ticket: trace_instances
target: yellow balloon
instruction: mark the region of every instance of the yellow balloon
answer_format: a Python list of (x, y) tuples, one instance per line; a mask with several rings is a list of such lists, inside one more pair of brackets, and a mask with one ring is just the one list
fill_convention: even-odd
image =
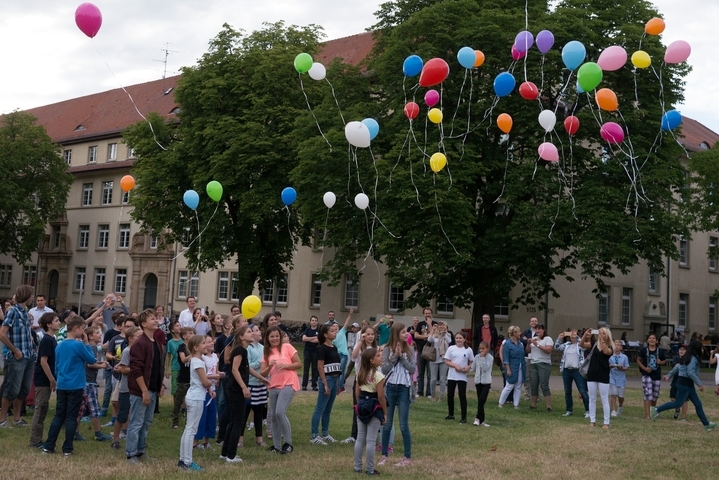
[(651, 64), (651, 58), (647, 52), (639, 50), (633, 53), (631, 57), (631, 61), (634, 66), (638, 68), (648, 68)]
[(243, 300), (241, 308), (242, 314), (247, 320), (251, 319), (259, 313), (262, 305), (262, 303), (259, 297), (254, 295), (250, 295)]
[(447, 160), (445, 155), (441, 153), (437, 152), (432, 155), (430, 159), (430, 166), (433, 172), (437, 173), (443, 169), (446, 166)]
[(441, 123), (443, 118), (443, 115), (441, 110), (437, 108), (433, 108), (429, 110), (428, 115), (429, 120), (434, 123), (437, 124)]

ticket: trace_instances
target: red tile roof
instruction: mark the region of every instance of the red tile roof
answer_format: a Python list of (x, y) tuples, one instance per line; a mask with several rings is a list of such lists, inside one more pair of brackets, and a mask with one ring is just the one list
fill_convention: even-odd
[(697, 121), (693, 119), (683, 116), (683, 120), (681, 126), (681, 137), (679, 137), (680, 142), (684, 145), (687, 150), (696, 152), (705, 150), (715, 145), (719, 140), (719, 134), (713, 131)]
[(315, 59), (316, 60), (326, 65), (336, 58), (340, 58), (346, 63), (353, 65), (357, 65), (368, 56), (374, 44), (371, 31), (358, 34), (329, 41), (322, 45)]

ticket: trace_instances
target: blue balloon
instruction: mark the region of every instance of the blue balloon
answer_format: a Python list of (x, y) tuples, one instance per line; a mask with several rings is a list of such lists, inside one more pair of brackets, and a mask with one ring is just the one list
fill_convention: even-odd
[(412, 77), (417, 75), (421, 73), (423, 66), (423, 60), (417, 55), (411, 55), (405, 59), (403, 66), (403, 72), (405, 76)]
[(296, 200), (297, 194), (294, 188), (290, 187), (287, 187), (282, 190), (281, 196), (282, 202), (287, 206), (291, 205)]
[(183, 200), (186, 206), (194, 210), (198, 207), (200, 199), (198, 193), (194, 190), (187, 190), (183, 196)]
[(502, 72), (495, 78), (494, 83), (494, 88), (495, 92), (498, 97), (503, 97), (508, 95), (514, 90), (516, 83), (515, 79), (511, 73), (507, 72)]
[(460, 49), (457, 54), (457, 58), (461, 66), (467, 69), (473, 68), (476, 61), (476, 53), (471, 47), (465, 46)]
[(662, 131), (669, 131), (674, 129), (678, 127), (682, 122), (682, 116), (680, 112), (676, 110), (672, 110), (667, 112), (662, 116), (661, 127)]
[(576, 83), (576, 90), (578, 94), (582, 94), (586, 92), (580, 87), (578, 80)]
[(361, 123), (365, 125), (368, 129), (370, 133), (370, 140), (372, 140), (378, 135), (379, 131), (379, 125), (377, 121), (375, 119), (371, 118), (367, 118), (361, 121)]
[(570, 70), (574, 70), (580, 66), (584, 60), (586, 55), (586, 47), (580, 42), (575, 40), (567, 43), (562, 50), (562, 59), (566, 67)]

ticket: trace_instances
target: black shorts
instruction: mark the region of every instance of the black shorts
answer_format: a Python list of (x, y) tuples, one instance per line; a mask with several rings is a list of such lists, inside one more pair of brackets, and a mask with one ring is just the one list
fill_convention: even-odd
[(119, 395), (119, 409), (118, 414), (116, 419), (121, 425), (128, 421), (129, 414), (130, 410), (130, 392), (121, 393)]

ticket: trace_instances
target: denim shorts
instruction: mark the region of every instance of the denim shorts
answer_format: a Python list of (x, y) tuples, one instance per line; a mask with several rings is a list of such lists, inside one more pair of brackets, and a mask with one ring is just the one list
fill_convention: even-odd
[(34, 359), (23, 356), (19, 361), (11, 355), (5, 358), (4, 371), (4, 386), (3, 397), (9, 400), (21, 399), (25, 399), (29, 393), (33, 374)]

